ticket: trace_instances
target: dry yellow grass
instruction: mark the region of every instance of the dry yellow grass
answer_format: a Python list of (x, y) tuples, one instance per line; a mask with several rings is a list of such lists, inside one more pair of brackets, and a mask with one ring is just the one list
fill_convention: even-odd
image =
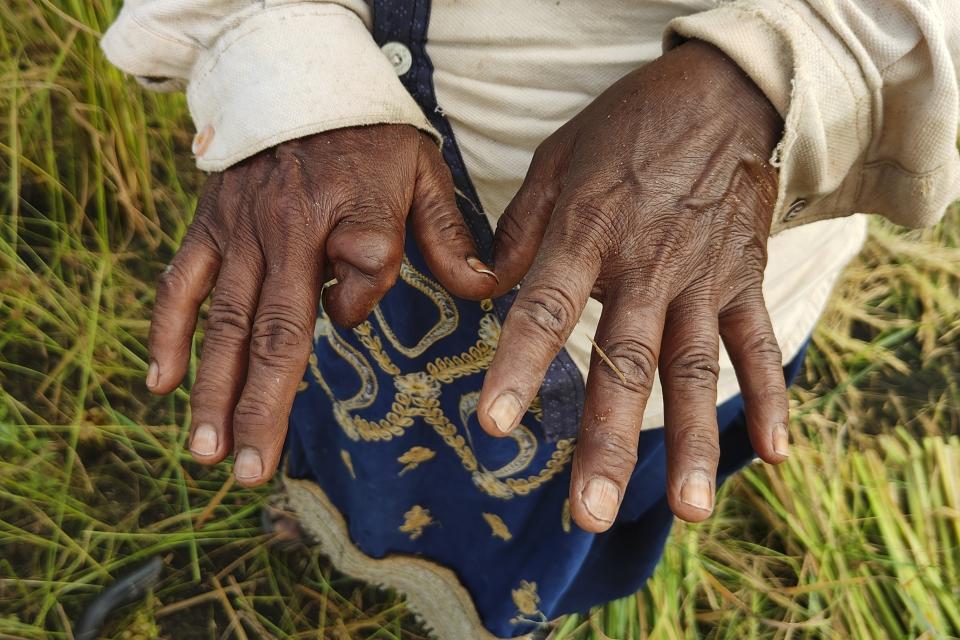
[[(168, 559), (164, 580), (146, 602), (125, 609), (105, 637), (218, 638), (225, 637), (424, 638), (401, 600), (334, 574), (316, 550), (286, 550), (260, 534), (258, 514), (266, 492), (229, 490), (225, 469), (200, 469), (183, 452), (188, 408), (184, 391), (159, 400), (144, 393), (145, 341), (153, 280), (184, 234), (200, 180), (189, 159), (189, 125), (181, 97), (147, 95), (109, 66), (99, 53), (96, 39), (118, 7), (118, 0), (14, 0), (0, 5), (0, 460), (0, 638), (71, 638), (72, 620), (99, 587), (154, 553)], [(700, 526), (678, 526), (655, 576), (643, 593), (563, 623), (555, 638), (944, 638), (960, 636), (960, 319), (960, 215), (955, 209), (938, 229), (911, 233), (874, 223), (867, 251), (848, 271), (818, 331), (801, 387), (794, 392), (796, 454), (781, 468), (752, 467), (726, 486), (716, 517)]]

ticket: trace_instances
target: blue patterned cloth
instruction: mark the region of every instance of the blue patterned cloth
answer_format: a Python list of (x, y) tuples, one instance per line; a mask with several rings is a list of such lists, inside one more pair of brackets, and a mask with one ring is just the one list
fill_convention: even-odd
[[(354, 330), (338, 329), (320, 309), (314, 337), (315, 349), (292, 411), (286, 449), (287, 477), (314, 483), (346, 523), (349, 539), (336, 542), (354, 546), (368, 558), (416, 557), (450, 569), (466, 591), (485, 631), (500, 638), (524, 635), (563, 613), (579, 611), (638, 590), (656, 565), (673, 520), (665, 496), (666, 467), (663, 429), (643, 432), (638, 462), (616, 523), (606, 534), (587, 534), (571, 522), (567, 497), (575, 432), (582, 410), (583, 380), (564, 351), (553, 364), (541, 393), (516, 430), (506, 439), (491, 438), (481, 430), (475, 412), (483, 375), (492, 359), (509, 298), (478, 303), (455, 299), (434, 280), (414, 244), (408, 241), (399, 281), (367, 321)], [(489, 257), (491, 232), (433, 91), (432, 68), (424, 46), (429, 15), (428, 0), (375, 1), (373, 33), (378, 42), (399, 41), (413, 52), (413, 66), (401, 79), (445, 138), (444, 154), (458, 188), (460, 208), (484, 256)], [(741, 400), (735, 398), (718, 407), (722, 453), (720, 472), (724, 478), (754, 457), (746, 435)], [(789, 382), (802, 364), (802, 353), (784, 369)]]
[[(409, 246), (400, 279), (368, 321), (352, 331), (335, 328), (322, 311), (316, 323), (315, 350), (292, 413), (286, 453), (288, 477), (314, 481), (348, 523), (350, 542), (372, 559), (399, 554), (424, 558), (452, 570), (469, 593), (487, 631), (502, 638), (520, 635), (563, 613), (576, 612), (638, 590), (660, 557), (672, 520), (665, 494), (666, 460), (662, 428), (642, 433), (637, 466), (615, 525), (603, 535), (587, 534), (571, 523), (567, 498), (574, 439), (547, 440), (542, 409), (537, 402), (508, 439), (491, 438), (481, 430), (475, 412), (484, 373), (495, 351), (500, 325), (492, 304), (456, 300), (432, 279), (417, 251)], [(718, 407), (722, 454), (720, 473), (725, 477), (754, 457), (747, 435), (739, 396)], [(801, 354), (784, 371), (791, 380), (802, 363)]]

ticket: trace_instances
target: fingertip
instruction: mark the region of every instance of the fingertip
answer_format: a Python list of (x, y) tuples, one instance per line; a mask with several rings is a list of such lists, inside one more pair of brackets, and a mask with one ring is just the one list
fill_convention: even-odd
[(685, 505), (681, 505), (679, 506), (673, 506), (672, 510), (675, 516), (679, 519), (690, 524), (697, 524), (706, 520), (712, 515), (712, 511), (705, 511), (689, 507)]
[(622, 498), (621, 491), (617, 484), (608, 478), (598, 475), (590, 478), (577, 490), (571, 490), (571, 514), (574, 520), (581, 529), (593, 533), (601, 533), (607, 530), (613, 525), (620, 507)]
[(758, 456), (762, 460), (767, 463), (776, 465), (781, 463), (788, 459), (790, 455), (789, 432), (786, 424), (781, 422), (768, 429), (764, 430), (764, 436), (755, 438), (754, 448)]
[(264, 462), (263, 457), (260, 451), (253, 447), (246, 446), (239, 449), (235, 455), (233, 469), (234, 475), (238, 483), (245, 487), (253, 487), (261, 485), (268, 481), (272, 476), (272, 472), (268, 472)]
[(159, 382), (159, 366), (157, 362), (151, 359), (146, 376), (146, 386), (151, 392), (158, 388)]
[(241, 478), (235, 475), (234, 476), (237, 484), (244, 488), (255, 488), (264, 485), (272, 479), (272, 475), (268, 476), (258, 477), (254, 479)]
[(493, 297), (500, 283), (499, 278), (492, 268), (478, 258), (471, 256), (466, 259), (466, 263), (473, 272), (466, 281), (468, 285), (460, 295), (466, 299), (475, 300), (481, 300)]
[(584, 509), (582, 505), (573, 506), (575, 503), (571, 500), (571, 516), (573, 520), (579, 528), (589, 533), (602, 533), (608, 530), (612, 526), (612, 522), (606, 522), (597, 520)]
[(440, 258), (435, 256), (428, 261), (432, 273), (444, 288), (455, 296), (468, 300), (479, 301), (493, 297), (499, 282), (497, 275), (492, 268), (478, 258), (468, 254), (466, 258)]
[(477, 414), (480, 423), (485, 432), (494, 437), (505, 437), (517, 426), (525, 410), (525, 406), (518, 396), (510, 391), (504, 391), (491, 401), (486, 401), (482, 394)]
[[(744, 394), (748, 433), (751, 444), (758, 457), (765, 462), (772, 464), (779, 464), (788, 458), (790, 454), (788, 419), (789, 412), (785, 386), (775, 384), (770, 387), (766, 387), (761, 391), (756, 391), (753, 386), (747, 388)], [(782, 379), (782, 374), (778, 369), (774, 374)]]
[(358, 326), (367, 319), (378, 301), (371, 300), (369, 295), (364, 296), (363, 291), (350, 286), (349, 280), (345, 282), (338, 279), (338, 282), (324, 289), (322, 295), (322, 307), (335, 325), (345, 329), (352, 329)]
[(715, 480), (704, 470), (694, 470), (687, 473), (680, 481), (678, 485), (671, 487), (669, 502), (672, 510), (677, 517), (687, 522), (694, 523), (701, 522), (709, 517), (713, 512), (715, 504)]
[(470, 256), (466, 260), (469, 267), (479, 274), (487, 276), (486, 282), (490, 282), (491, 278), (494, 284), (499, 284), (499, 278), (493, 270), (478, 258)]
[(210, 423), (203, 422), (194, 427), (191, 434), (189, 449), (194, 460), (202, 464), (211, 465), (221, 462), (226, 456), (228, 452), (229, 439)]
[(171, 366), (161, 366), (157, 360), (151, 360), (145, 378), (145, 385), (150, 393), (154, 395), (161, 396), (168, 394), (178, 387), (185, 373), (186, 368), (186, 364), (178, 364)]
[(789, 446), (789, 433), (785, 423), (779, 423), (774, 426), (771, 439), (772, 443), (773, 453), (785, 460), (790, 455)]
[[(533, 257), (518, 260), (507, 254), (508, 250), (502, 248), (500, 241), (496, 239), (492, 269), (496, 278), (495, 285), (490, 297), (499, 297), (505, 295), (518, 286), (533, 262)], [(534, 256), (539, 248), (534, 246)], [(529, 251), (529, 247), (524, 247), (523, 251)], [(522, 263), (518, 266), (517, 261)]]

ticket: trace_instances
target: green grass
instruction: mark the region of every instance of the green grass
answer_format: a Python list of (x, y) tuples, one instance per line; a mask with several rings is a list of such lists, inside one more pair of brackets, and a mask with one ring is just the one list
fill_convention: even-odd
[[(185, 390), (157, 400), (143, 389), (152, 283), (185, 232), (201, 178), (189, 157), (190, 126), (182, 96), (147, 94), (105, 62), (96, 44), (120, 0), (13, 0), (0, 4), (0, 525), (0, 638), (71, 638), (71, 622), (98, 588), (157, 552), (168, 560), (164, 580), (146, 601), (130, 607), (105, 632), (109, 638), (425, 638), (401, 600), (336, 574), (318, 551), (288, 548), (260, 534), (258, 513), (267, 492), (232, 488), (226, 468), (202, 469), (183, 451), (189, 409)], [(815, 339), (801, 387), (793, 391), (795, 454), (780, 468), (753, 466), (726, 486), (715, 516), (700, 526), (677, 525), (657, 573), (643, 592), (580, 617), (566, 618), (554, 638), (960, 638), (960, 234), (960, 211), (954, 209), (937, 229), (908, 233), (876, 222), (865, 254), (847, 271)]]

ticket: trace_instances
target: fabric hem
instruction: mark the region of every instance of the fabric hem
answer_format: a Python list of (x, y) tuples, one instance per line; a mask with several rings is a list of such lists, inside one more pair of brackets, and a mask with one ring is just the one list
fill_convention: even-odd
[(356, 578), (381, 587), (394, 589), (404, 595), (407, 603), (420, 622), (440, 639), (514, 640), (532, 640), (532, 633), (505, 639), (491, 634), (483, 625), (470, 595), (451, 569), (422, 558), (393, 554), (380, 558), (372, 558), (359, 549), (351, 540), (345, 519), (319, 486), (311, 481), (291, 478), (284, 472), (281, 477), (289, 505), (297, 514), (306, 533), (313, 538), (337, 570)]

